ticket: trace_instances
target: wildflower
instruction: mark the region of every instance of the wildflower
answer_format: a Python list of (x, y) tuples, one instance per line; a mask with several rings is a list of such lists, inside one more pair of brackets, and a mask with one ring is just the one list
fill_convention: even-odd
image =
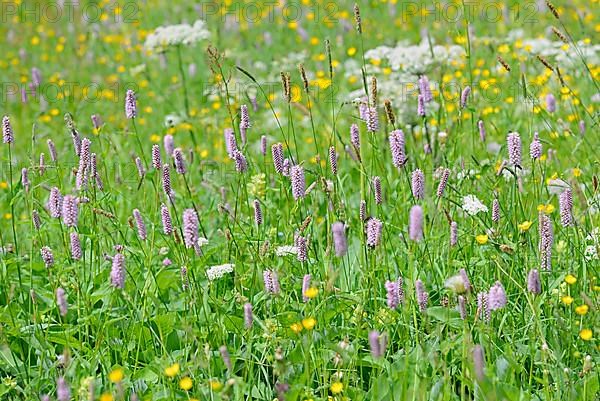
[(292, 194), (295, 200), (299, 200), (305, 196), (305, 182), (304, 171), (301, 165), (295, 165), (291, 167), (290, 174), (292, 190)]
[(310, 299), (306, 296), (306, 292), (310, 286), (311, 279), (311, 275), (310, 274), (306, 274), (305, 276), (304, 274), (302, 285), (302, 291), (303, 301), (306, 302)]
[(66, 316), (68, 311), (68, 305), (66, 300), (66, 296), (65, 292), (63, 288), (59, 287), (56, 291), (56, 300), (59, 310), (61, 316)]
[(302, 323), (302, 327), (307, 330), (312, 330), (315, 326), (317, 322), (315, 321), (317, 320), (312, 317), (308, 317), (308, 318), (303, 319), (301, 323)]
[(210, 380), (209, 383), (211, 390), (215, 391), (219, 391), (222, 389), (223, 385), (220, 381), (216, 380)]
[(372, 182), (374, 195), (375, 203), (378, 205), (382, 204), (381, 182), (381, 181), (380, 177), (376, 176), (372, 178)]
[(32, 222), (35, 229), (39, 231), (39, 230), (41, 226), (41, 218), (38, 211), (34, 209), (32, 212)]
[(572, 193), (570, 189), (565, 189), (559, 196), (559, 206), (561, 219), (561, 223), (563, 227), (567, 227), (573, 224), (572, 207), (573, 206)]
[(251, 328), (253, 324), (253, 320), (252, 305), (249, 303), (245, 303), (244, 306), (244, 318), (245, 326), (247, 329)]
[(587, 341), (591, 340), (593, 336), (593, 333), (591, 329), (589, 329), (585, 328), (587, 329), (582, 329), (579, 334), (579, 336), (582, 340)]
[(282, 174), (283, 172), (283, 147), (281, 143), (277, 143), (272, 145), (271, 150), (273, 160), (274, 168), (277, 173)]
[(172, 378), (176, 376), (179, 373), (180, 369), (180, 365), (179, 363), (175, 363), (171, 365), (164, 369), (164, 372), (167, 377)]
[(554, 95), (550, 93), (546, 95), (546, 108), (549, 113), (554, 113), (556, 110), (556, 99)]
[(475, 345), (473, 351), (473, 355), (474, 369), (478, 380), (481, 381), (485, 378), (484, 367), (485, 369), (485, 360), (482, 345)]
[(266, 270), (263, 272), (263, 276), (265, 291), (274, 294), (278, 294), (280, 290), (280, 287), (277, 273), (273, 270)]
[(246, 172), (248, 169), (248, 165), (247, 160), (241, 151), (237, 150), (234, 150), (232, 154), (232, 156), (233, 160), (234, 158), (236, 171), (242, 173)]
[(290, 327), (291, 330), (296, 334), (300, 333), (303, 329), (303, 327), (302, 323), (293, 323)]
[(378, 245), (380, 241), (383, 224), (381, 221), (375, 218), (372, 218), (367, 221), (366, 226), (366, 238), (367, 236), (366, 242), (369, 247), (373, 248)]
[(488, 212), (488, 208), (474, 195), (468, 195), (463, 197), (463, 202), (462, 209), (468, 214), (472, 216), (476, 215), (480, 212)]
[(357, 124), (352, 124), (350, 128), (350, 141), (354, 148), (358, 155), (360, 152), (360, 140), (359, 129)]
[(478, 128), (481, 142), (485, 142), (486, 138), (486, 132), (484, 124), (485, 123), (481, 120), (479, 120), (478, 123)]
[(387, 342), (385, 335), (381, 335), (378, 331), (374, 330), (369, 333), (369, 341), (371, 352), (373, 358), (378, 358), (382, 357), (385, 353)]
[(197, 242), (199, 234), (198, 233), (198, 228), (199, 222), (198, 217), (194, 209), (186, 209), (183, 213), (183, 231), (184, 241), (186, 248), (193, 248)]
[(437, 197), (442, 197), (446, 187), (450, 174), (450, 169), (446, 168), (445, 167), (442, 171), (442, 172), (436, 193)]
[(539, 135), (536, 131), (536, 133), (534, 133), (534, 138), (530, 145), (530, 157), (533, 159), (539, 159), (542, 155), (542, 145), (539, 139)]
[(456, 221), (452, 221), (450, 225), (450, 246), (456, 246), (458, 241), (458, 225)]
[(214, 281), (214, 280), (222, 278), (225, 274), (233, 272), (234, 265), (232, 264), (223, 264), (221, 265), (211, 266), (210, 268), (206, 270), (207, 277), (209, 281)]
[(169, 210), (166, 205), (163, 203), (161, 205), (161, 218), (163, 229), (164, 234), (168, 236), (172, 235), (173, 233), (173, 228), (171, 216)]
[(499, 281), (495, 281), (497, 282), (490, 288), (488, 295), (489, 309), (492, 311), (503, 308), (507, 304), (507, 300), (505, 291), (502, 285)]
[(528, 231), (532, 224), (532, 222), (530, 221), (525, 221), (519, 224), (518, 225), (519, 230), (523, 231), (524, 232)]
[(117, 253), (112, 260), (112, 266), (110, 275), (111, 279), (111, 283), (115, 288), (124, 289), (125, 273), (125, 256), (121, 253)]
[(182, 390), (187, 391), (188, 391), (192, 388), (193, 384), (192, 379), (188, 376), (184, 376), (179, 382), (179, 386)]
[(508, 135), (507, 139), (507, 143), (509, 158), (510, 163), (514, 166), (521, 166), (521, 141), (520, 136), (517, 132), (513, 132)]
[(330, 165), (331, 171), (333, 175), (337, 175), (338, 168), (337, 159), (337, 154), (333, 145), (329, 149), (329, 155)]
[(374, 133), (375, 132), (379, 130), (379, 118), (378, 114), (377, 109), (376, 107), (367, 107), (366, 114), (366, 121), (367, 131)]
[(419, 89), (419, 93), (423, 95), (423, 98), (424, 102), (428, 103), (432, 101), (433, 97), (430, 86), (430, 83), (427, 76), (425, 75), (421, 75), (418, 80)]
[(135, 92), (133, 90), (129, 89), (128, 89), (126, 93), (125, 102), (125, 112), (127, 119), (132, 119), (136, 117), (137, 113), (137, 109)]
[(425, 186), (424, 188), (425, 180), (424, 173), (420, 169), (416, 169), (412, 174), (411, 186), (413, 197), (416, 199), (423, 199), (425, 194)]
[(232, 369), (232, 365), (230, 355), (225, 345), (224, 345), (219, 348), (220, 355), (227, 369), (230, 370)]
[(425, 117), (426, 114), (425, 103), (423, 95), (419, 94), (417, 100), (417, 115), (421, 117)]
[(133, 216), (135, 220), (136, 225), (139, 238), (142, 240), (146, 240), (147, 238), (147, 232), (146, 227), (140, 212), (138, 209), (134, 209), (133, 212)]
[(145, 176), (146, 172), (146, 170), (140, 157), (136, 157), (135, 160), (135, 162), (139, 177), (142, 178)]
[(314, 298), (318, 295), (319, 291), (318, 288), (314, 287), (309, 287), (304, 292), (304, 296), (309, 299), (313, 299)]
[(571, 305), (573, 301), (573, 298), (570, 296), (566, 295), (561, 298), (561, 301), (567, 306)]
[(414, 241), (421, 241), (423, 238), (423, 211), (420, 205), (416, 205), (411, 208), (410, 212), (409, 233), (409, 238)]
[(425, 287), (422, 281), (418, 279), (418, 280), (415, 281), (415, 293), (417, 302), (419, 306), (419, 310), (422, 312), (426, 312), (429, 296), (429, 294), (425, 291)]
[(167, 156), (171, 156), (173, 154), (174, 150), (174, 140), (172, 135), (165, 135), (163, 139), (163, 145), (165, 152)]
[(400, 304), (404, 302), (403, 281), (400, 276), (396, 281), (386, 281), (385, 285), (387, 301), (387, 304), (390, 309), (396, 309)]
[(490, 318), (490, 312), (488, 298), (488, 293), (486, 292), (481, 292), (477, 294), (478, 311), (478, 315), (480, 319), (485, 319), (485, 321), (489, 322)]
[(403, 131), (398, 129), (391, 132), (389, 136), (389, 144), (392, 157), (392, 161), (393, 165), (397, 168), (403, 167), (406, 162), (405, 145), (405, 140)]
[(485, 245), (488, 241), (488, 235), (486, 234), (480, 234), (475, 237), (477, 243), (481, 245)]
[(343, 384), (340, 382), (333, 382), (330, 387), (330, 392), (331, 390), (332, 394), (340, 394), (343, 390)]
[(15, 141), (14, 140), (13, 130), (8, 116), (4, 116), (2, 120), (3, 143), (7, 144), (11, 144)]
[(48, 246), (43, 246), (40, 251), (42, 259), (44, 262), (46, 267), (48, 268), (54, 265), (54, 257), (52, 251)]
[(343, 257), (347, 252), (348, 248), (347, 241), (345, 233), (345, 228), (344, 223), (340, 222), (332, 223), (332, 231), (335, 253), (337, 257)]
[(267, 137), (264, 135), (261, 136), (260, 144), (261, 154), (264, 156), (266, 156), (267, 148)]
[(145, 48), (154, 52), (161, 52), (171, 47), (175, 47), (180, 45), (187, 46), (193, 45), (210, 37), (210, 33), (207, 28), (205, 22), (201, 20), (196, 20), (192, 25), (188, 24), (177, 24), (157, 27), (154, 31), (147, 36), (144, 45)]
[(567, 274), (569, 275), (566, 275), (564, 281), (568, 284), (572, 285), (576, 283), (577, 282), (577, 278), (571, 274)]
[(124, 372), (122, 368), (114, 368), (109, 374), (109, 380), (113, 383), (117, 383), (121, 382), (124, 378)]
[(458, 309), (462, 320), (465, 320), (467, 316), (466, 303), (464, 296), (460, 295), (458, 297)]
[(459, 294), (463, 293), (467, 291), (467, 286), (464, 279), (463, 275), (459, 274), (451, 277), (446, 280), (444, 285), (448, 289), (455, 293)]
[(186, 172), (186, 168), (182, 150), (180, 149), (182, 148), (175, 148), (172, 154), (173, 159), (174, 161), (175, 169), (178, 174), (185, 174)]
[(296, 238), (297, 260), (300, 262), (304, 262), (308, 260), (308, 256), (307, 241), (305, 237), (299, 236)]
[(76, 227), (78, 220), (78, 211), (77, 198), (71, 195), (65, 195), (62, 201), (62, 217), (64, 224), (68, 227)]
[(471, 88), (470, 86), (466, 86), (463, 90), (461, 94), (460, 103), (461, 108), (465, 108), (466, 107), (469, 96), (471, 93)]
[(528, 291), (535, 295), (537, 295), (541, 293), (541, 284), (538, 270), (534, 269), (533, 269), (528, 273), (527, 284)]
[(589, 306), (585, 304), (581, 304), (583, 305), (578, 306), (575, 308), (575, 312), (579, 315), (583, 315), (582, 316), (587, 314), (589, 309)]
[(58, 401), (70, 401), (71, 397), (71, 392), (68, 384), (65, 378), (60, 376), (57, 380), (57, 384), (56, 395)]

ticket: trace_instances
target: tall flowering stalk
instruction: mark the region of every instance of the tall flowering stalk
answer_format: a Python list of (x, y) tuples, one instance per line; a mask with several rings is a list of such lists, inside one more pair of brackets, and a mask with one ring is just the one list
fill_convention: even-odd
[(332, 223), (332, 231), (333, 239), (335, 254), (338, 257), (342, 257), (347, 254), (348, 246), (345, 231), (345, 227), (344, 223), (340, 222)]
[(389, 136), (389, 142), (390, 150), (392, 157), (392, 161), (393, 165), (397, 168), (401, 168), (405, 165), (406, 161), (405, 144), (405, 139), (403, 131), (398, 129), (391, 132)]
[(375, 218), (372, 218), (367, 221), (366, 226), (366, 242), (369, 247), (374, 248), (380, 243), (381, 236), (383, 225), (381, 221)]
[(573, 223), (572, 209), (573, 205), (572, 192), (571, 190), (567, 188), (559, 196), (559, 205), (561, 221), (561, 226), (566, 227), (571, 226)]
[(295, 200), (299, 200), (305, 196), (305, 181), (304, 170), (302, 166), (298, 165), (291, 166), (290, 173), (292, 192), (292, 194)]
[(415, 294), (417, 303), (419, 307), (420, 312), (424, 313), (427, 309), (428, 304), (429, 296), (428, 292), (425, 289), (423, 282), (419, 279), (415, 281)]
[(409, 238), (414, 241), (418, 242), (423, 239), (423, 211), (422, 206), (416, 205), (411, 208), (410, 212), (409, 231)]
[(396, 281), (386, 281), (385, 285), (387, 302), (387, 306), (391, 309), (395, 309), (404, 302), (403, 280), (400, 276)]
[(126, 272), (125, 271), (125, 257), (122, 253), (118, 253), (113, 256), (112, 262), (112, 266), (110, 275), (111, 281), (112, 286), (119, 289), (123, 289), (124, 285)]
[(411, 184), (413, 197), (418, 200), (424, 199), (425, 195), (425, 180), (424, 173), (420, 169), (416, 169), (412, 174), (412, 179)]
[(507, 138), (507, 142), (509, 161), (513, 166), (517, 167), (521, 167), (521, 139), (519, 133), (513, 132), (508, 134)]

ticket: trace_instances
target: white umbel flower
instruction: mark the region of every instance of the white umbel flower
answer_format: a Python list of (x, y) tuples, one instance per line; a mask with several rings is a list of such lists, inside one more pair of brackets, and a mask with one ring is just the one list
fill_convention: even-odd
[(208, 276), (209, 281), (214, 281), (214, 280), (222, 278), (225, 274), (233, 272), (234, 266), (234, 264), (221, 264), (223, 265), (219, 265), (213, 266), (206, 270), (207, 278)]
[(188, 46), (204, 40), (210, 38), (210, 33), (206, 28), (205, 22), (201, 20), (196, 20), (193, 25), (185, 24), (180, 24), (164, 26), (160, 26), (147, 36), (144, 46), (146, 49), (154, 52), (166, 50), (168, 47), (181, 45)]
[(488, 208), (474, 195), (468, 195), (463, 197), (463, 202), (462, 209), (467, 213), (472, 216), (476, 215), (480, 212), (487, 212)]
[(298, 251), (296, 246), (284, 245), (286, 246), (280, 246), (276, 248), (275, 253), (277, 256), (296, 255)]

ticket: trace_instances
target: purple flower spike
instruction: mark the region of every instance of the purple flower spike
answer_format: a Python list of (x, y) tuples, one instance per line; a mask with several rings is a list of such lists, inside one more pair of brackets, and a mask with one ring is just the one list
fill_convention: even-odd
[(375, 202), (377, 205), (381, 205), (383, 200), (382, 199), (381, 179), (377, 176), (374, 176), (372, 180), (373, 189)]
[(163, 231), (165, 235), (169, 236), (173, 234), (173, 228), (171, 216), (168, 208), (164, 203), (162, 204), (161, 205), (161, 218), (163, 227)]
[(335, 253), (337, 257), (342, 257), (347, 254), (348, 246), (347, 241), (345, 233), (345, 228), (344, 223), (340, 222), (332, 223), (332, 231)]
[(411, 208), (410, 212), (409, 233), (409, 237), (411, 240), (419, 242), (423, 239), (423, 211), (422, 206), (416, 205)]
[(183, 231), (184, 241), (186, 248), (194, 248), (198, 240), (199, 236), (198, 230), (199, 222), (198, 217), (194, 209), (186, 209), (183, 213)]
[(160, 169), (162, 165), (162, 161), (160, 149), (159, 145), (155, 144), (152, 146), (151, 157), (152, 161), (152, 165), (154, 169), (158, 170)]
[(75, 260), (80, 260), (82, 257), (82, 252), (80, 240), (77, 232), (71, 232), (70, 235), (71, 257)]
[(535, 295), (539, 295), (541, 292), (541, 283), (539, 273), (537, 269), (533, 269), (529, 271), (527, 281), (527, 287), (529, 292)]
[(77, 197), (70, 195), (65, 195), (62, 201), (62, 217), (64, 224), (68, 227), (76, 227), (78, 222), (78, 206)]
[(290, 173), (292, 192), (292, 194), (295, 200), (299, 200), (305, 196), (305, 181), (304, 170), (302, 166), (298, 165), (291, 166)]
[(136, 224), (138, 235), (141, 240), (146, 240), (147, 238), (147, 232), (146, 227), (140, 212), (138, 209), (134, 209), (133, 212), (133, 216)]
[(174, 160), (175, 168), (176, 172), (179, 174), (185, 174), (186, 172), (186, 168), (183, 153), (181, 149), (182, 148), (175, 148), (172, 155)]
[(467, 104), (468, 99), (471, 93), (471, 88), (470, 86), (466, 86), (463, 90), (461, 94), (460, 103), (461, 108), (465, 108)]
[(507, 143), (509, 158), (509, 162), (514, 166), (521, 166), (521, 139), (519, 134), (515, 132), (511, 132), (507, 137)]
[(406, 162), (405, 145), (405, 139), (403, 131), (398, 129), (391, 132), (389, 139), (389, 143), (392, 159), (393, 165), (397, 168), (403, 167)]
[(497, 282), (490, 288), (488, 295), (489, 308), (491, 312), (492, 311), (500, 309), (507, 305), (507, 299), (505, 291), (502, 285), (499, 281), (495, 281)]
[(380, 243), (381, 235), (383, 227), (383, 223), (379, 220), (375, 218), (372, 218), (367, 221), (366, 226), (366, 242), (369, 247), (374, 248)]
[(2, 121), (3, 143), (8, 144), (12, 144), (14, 141), (14, 136), (12, 127), (8, 116), (4, 116), (2, 120)]
[(535, 160), (535, 159), (539, 159), (542, 155), (543, 151), (542, 145), (539, 139), (539, 135), (536, 131), (536, 133), (534, 133), (534, 138), (530, 145), (530, 157)]
[(121, 253), (116, 253), (112, 260), (112, 266), (110, 275), (111, 279), (111, 283), (113, 287), (117, 288), (122, 289), (124, 288), (125, 274), (125, 256)]
[(245, 303), (244, 306), (244, 317), (245, 327), (246, 329), (250, 329), (252, 327), (253, 323), (253, 318), (252, 305), (249, 303)]
[(387, 304), (390, 309), (395, 309), (404, 302), (403, 281), (401, 277), (394, 281), (386, 281), (385, 286), (386, 292)]
[(132, 119), (136, 117), (137, 113), (137, 108), (135, 92), (133, 90), (129, 89), (126, 93), (125, 102), (125, 112), (127, 119)]
[(573, 223), (572, 209), (573, 205), (572, 192), (571, 190), (567, 188), (559, 196), (559, 206), (561, 221), (561, 226), (566, 227), (571, 226)]
[(416, 169), (412, 174), (412, 179), (411, 184), (413, 197), (418, 200), (419, 199), (424, 199), (425, 193), (425, 178), (424, 174), (420, 169)]
[(277, 143), (272, 145), (271, 149), (274, 167), (275, 171), (279, 174), (283, 174), (283, 162), (284, 158), (283, 153), (283, 147), (281, 143)]
[(67, 315), (68, 311), (68, 305), (66, 299), (66, 294), (63, 288), (59, 287), (56, 291), (56, 302), (59, 309), (59, 311), (60, 315), (64, 317)]

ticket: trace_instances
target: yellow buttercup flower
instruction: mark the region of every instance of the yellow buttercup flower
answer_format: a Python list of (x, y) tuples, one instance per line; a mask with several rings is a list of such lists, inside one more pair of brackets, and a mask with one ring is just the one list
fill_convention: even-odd
[(293, 323), (290, 327), (293, 332), (297, 334), (301, 332), (303, 328), (302, 324), (300, 323)]
[(582, 172), (581, 169), (577, 168), (573, 168), (572, 172), (574, 177), (580, 177)]
[(191, 389), (193, 384), (192, 380), (190, 377), (186, 376), (179, 381), (179, 387), (184, 390), (187, 391)]
[(101, 395), (99, 399), (101, 401), (113, 401), (114, 399), (112, 395), (108, 393), (105, 393)]
[(575, 309), (575, 312), (579, 315), (583, 315), (587, 314), (589, 309), (588, 305), (584, 304), (579, 306), (578, 305)]
[(519, 224), (518, 225), (519, 230), (523, 231), (524, 232), (528, 231), (532, 224), (532, 222), (530, 221), (525, 221)]
[(119, 368), (116, 368), (109, 373), (109, 380), (113, 383), (118, 383), (122, 381), (124, 377), (124, 374), (123, 369)]
[(221, 382), (217, 380), (210, 380), (209, 383), (211, 390), (216, 391), (220, 391), (223, 386)]
[(561, 300), (567, 306), (572, 304), (573, 300), (573, 298), (572, 297), (567, 295), (562, 297)]
[(475, 238), (478, 244), (483, 245), (487, 243), (488, 241), (488, 235), (484, 234), (480, 234), (482, 235), (477, 235)]
[(573, 275), (569, 274), (565, 277), (564, 281), (569, 284), (572, 285), (576, 283), (577, 279)]
[(582, 340), (587, 341), (591, 340), (593, 336), (593, 333), (591, 329), (582, 329), (579, 334), (579, 336)]
[(318, 288), (314, 287), (310, 287), (304, 292), (304, 296), (305, 296), (310, 299), (312, 299), (316, 297), (317, 296), (319, 291)]
[(175, 363), (170, 366), (166, 368), (165, 368), (164, 372), (166, 376), (171, 377), (171, 378), (176, 376), (179, 372), (180, 371), (180, 367), (179, 363)]
[(316, 324), (316, 320), (314, 318), (310, 317), (302, 320), (302, 326), (307, 330), (312, 330)]
[(343, 390), (343, 384), (340, 382), (335, 382), (331, 385), (330, 389), (333, 394), (338, 394), (342, 392)]

